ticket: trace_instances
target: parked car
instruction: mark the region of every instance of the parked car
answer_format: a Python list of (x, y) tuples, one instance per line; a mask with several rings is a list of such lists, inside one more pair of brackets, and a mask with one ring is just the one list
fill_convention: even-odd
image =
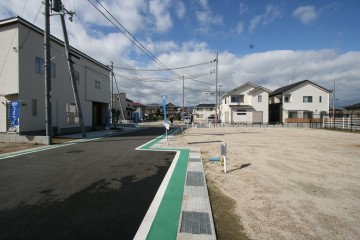
[(185, 116), (184, 118), (184, 122), (185, 124), (189, 124), (193, 121), (192, 120), (190, 116)]

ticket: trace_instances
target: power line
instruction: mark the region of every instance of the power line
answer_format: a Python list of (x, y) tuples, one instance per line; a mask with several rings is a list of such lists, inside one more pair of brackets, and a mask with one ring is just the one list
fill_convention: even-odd
[[(158, 64), (163, 68), (165, 69), (169, 69), (168, 67), (157, 58), (148, 50), (147, 50), (145, 46), (144, 46), (119, 22), (98, 0), (95, 1), (120, 25), (122, 29), (121, 29), (108, 18), (94, 3), (89, 0), (87, 1), (94, 6), (93, 7), (95, 8), (111, 23), (129, 40), (144, 53), (150, 58)], [(177, 76), (181, 76), (172, 70), (166, 70), (168, 71), (174, 75)], [(130, 34), (131, 38), (129, 36)]]
[(188, 68), (195, 67), (207, 64), (213, 63), (215, 61), (209, 61), (211, 62), (206, 62), (190, 65), (181, 67), (177, 67), (165, 69), (136, 69), (132, 68), (120, 67), (114, 66), (114, 68), (121, 69), (121, 70), (138, 71), (162, 71), (175, 70), (184, 69)]

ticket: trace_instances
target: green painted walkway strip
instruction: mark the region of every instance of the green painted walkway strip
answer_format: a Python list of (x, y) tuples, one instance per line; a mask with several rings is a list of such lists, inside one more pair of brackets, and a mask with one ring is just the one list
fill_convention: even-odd
[[(171, 151), (179, 151), (180, 153), (179, 158), (164, 194), (154, 220), (151, 227), (146, 239), (151, 240), (161, 240), (176, 239), (177, 235), (178, 227), (178, 222), (180, 217), (182, 202), (186, 173), (190, 151), (189, 149), (153, 148), (151, 147), (166, 137), (163, 135), (143, 146), (140, 150)], [(167, 134), (173, 133), (172, 131)]]

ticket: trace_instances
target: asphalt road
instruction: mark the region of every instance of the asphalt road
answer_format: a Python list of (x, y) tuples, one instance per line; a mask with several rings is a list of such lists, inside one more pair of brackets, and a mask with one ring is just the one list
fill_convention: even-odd
[(164, 133), (164, 128), (150, 128), (135, 132), (96, 140), (6, 159), (0, 160), (0, 239), (63, 239), (132, 239), (136, 232), (164, 176), (175, 154), (171, 152), (159, 152), (135, 151), (135, 148), (147, 142)]

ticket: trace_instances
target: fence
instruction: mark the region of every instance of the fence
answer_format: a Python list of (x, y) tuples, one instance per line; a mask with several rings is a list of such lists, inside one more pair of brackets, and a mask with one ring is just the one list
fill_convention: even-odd
[[(271, 128), (275, 127), (279, 128), (283, 127), (292, 128), (312, 128), (340, 130), (353, 131), (360, 131), (360, 117), (359, 113), (355, 114), (350, 114), (336, 115), (335, 117), (326, 115), (313, 115), (312, 118), (285, 118), (285, 123), (254, 123), (250, 122), (218, 123), (217, 127), (266, 127)], [(215, 127), (214, 123), (207, 123), (198, 122), (186, 126), (189, 127)]]
[(325, 128), (336, 129), (354, 131), (360, 131), (360, 118), (355, 118), (352, 116), (348, 117), (324, 117), (322, 123), (322, 127)]

